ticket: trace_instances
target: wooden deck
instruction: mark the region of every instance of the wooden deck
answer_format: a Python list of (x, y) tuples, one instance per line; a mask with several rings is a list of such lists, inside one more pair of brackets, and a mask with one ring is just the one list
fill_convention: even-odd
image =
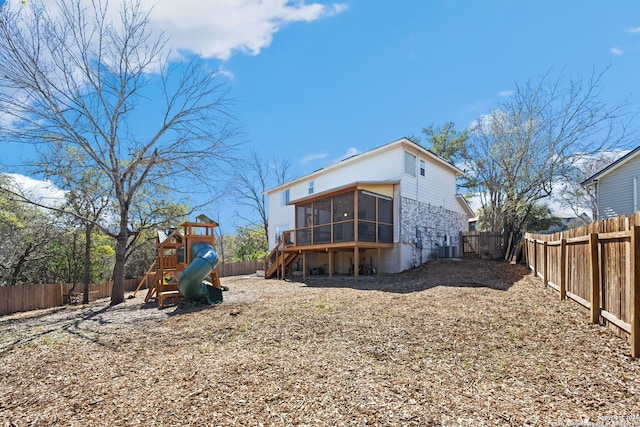
[[(291, 230), (283, 233), (281, 240), (265, 259), (265, 278), (270, 278), (277, 277), (283, 279), (290, 273), (290, 268), (297, 259), (302, 258), (302, 269), (303, 279), (305, 278), (309, 266), (307, 264), (307, 255), (311, 253), (328, 253), (328, 274), (331, 279), (334, 272), (334, 255), (338, 252), (353, 252), (353, 259), (358, 260), (360, 256), (360, 250), (371, 249), (377, 249), (376, 266), (376, 274), (381, 274), (381, 253), (382, 249), (393, 249), (394, 243), (358, 242), (343, 242), (324, 244), (302, 245), (296, 245), (294, 240), (295, 230)], [(360, 274), (360, 268), (353, 267), (351, 273), (357, 282)]]

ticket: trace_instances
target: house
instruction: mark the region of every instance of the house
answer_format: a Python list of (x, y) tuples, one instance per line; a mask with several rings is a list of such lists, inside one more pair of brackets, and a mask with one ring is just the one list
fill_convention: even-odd
[(433, 257), (457, 255), (460, 247), (459, 232), (468, 230), (468, 222), (473, 213), (462, 197), (456, 194), (456, 180), (463, 172), (447, 161), (408, 139), (404, 138), (348, 158), (266, 191), (268, 198), (269, 249), (272, 251), (265, 264), (265, 277), (277, 275), (284, 278), (286, 269), (303, 274), (353, 275), (357, 281), (359, 275), (399, 272), (416, 266)]
[(640, 146), (630, 152), (601, 170), (581, 183), (584, 187), (593, 187), (595, 194), (597, 211), (597, 219), (604, 219), (624, 215), (629, 215), (639, 210), (638, 201), (639, 192), (638, 177), (640, 174)]

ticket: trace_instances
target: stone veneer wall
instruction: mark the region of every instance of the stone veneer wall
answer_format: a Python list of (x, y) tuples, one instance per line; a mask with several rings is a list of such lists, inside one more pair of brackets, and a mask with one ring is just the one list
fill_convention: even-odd
[[(400, 214), (400, 242), (403, 247), (402, 263), (404, 268), (409, 268), (431, 259), (438, 257), (439, 248), (446, 245), (456, 248), (456, 256), (461, 256), (459, 233), (468, 230), (468, 217), (463, 214), (449, 210), (441, 206), (437, 206), (402, 197), (401, 201)], [(418, 234), (421, 235), (422, 248), (419, 249)], [(413, 259), (407, 260), (410, 255)]]

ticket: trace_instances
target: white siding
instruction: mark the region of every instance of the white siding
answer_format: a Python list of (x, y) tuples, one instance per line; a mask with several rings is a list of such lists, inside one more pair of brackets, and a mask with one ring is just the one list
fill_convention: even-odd
[[(634, 187), (633, 185), (634, 177), (640, 177), (640, 156), (636, 156), (635, 158), (628, 161), (606, 175), (602, 177), (598, 183), (598, 213), (600, 219), (622, 215), (631, 215), (634, 211), (634, 197), (633, 193)], [(635, 198), (638, 198), (638, 193)]]
[[(386, 151), (383, 155), (368, 157), (364, 157), (358, 161), (347, 162), (332, 169), (327, 173), (317, 175), (313, 177), (315, 190), (315, 194), (348, 184), (358, 181), (376, 181), (399, 180), (402, 166), (401, 159), (402, 151), (397, 149)], [(292, 193), (292, 200), (307, 196), (307, 193), (294, 197)]]
[(408, 174), (402, 174), (401, 183), (402, 196), (425, 203), (445, 208), (454, 212), (466, 214), (456, 199), (456, 176), (452, 173), (450, 169), (440, 163), (431, 161), (417, 150), (411, 152), (416, 155), (418, 159), (418, 165), (420, 160), (426, 161), (426, 171), (425, 176), (421, 176), (418, 172), (415, 177)]
[[(269, 248), (271, 249), (276, 245), (275, 236), (276, 227), (285, 224), (291, 229), (295, 229), (295, 215), (294, 206), (280, 206), (280, 195), (283, 190), (290, 189), (290, 200), (294, 201), (308, 196), (309, 182), (314, 181), (314, 195), (356, 182), (377, 181), (399, 181), (401, 186), (396, 186), (394, 197), (394, 242), (398, 243), (400, 238), (399, 226), (401, 217), (400, 198), (404, 197), (466, 215), (456, 198), (456, 177), (455, 170), (416, 147), (411, 143), (392, 143), (333, 165), (287, 184), (269, 191), (268, 203), (269, 223)], [(406, 150), (416, 156), (416, 177), (406, 174), (404, 170), (404, 154)], [(398, 258), (403, 259), (405, 255), (395, 249), (386, 254), (392, 259), (383, 261), (385, 265), (389, 262), (396, 266), (393, 270), (398, 271)], [(426, 170), (425, 176), (421, 176), (419, 172), (420, 159), (425, 162)]]
[(273, 192), (268, 194), (268, 236), (269, 250), (273, 249), (277, 243), (275, 239), (276, 227), (281, 226), (286, 224), (290, 230), (295, 227), (294, 220), (294, 206), (281, 206), (281, 191)]
[(321, 171), (306, 179), (300, 179), (287, 186), (279, 187), (277, 191), (270, 192), (268, 200), (269, 236), (269, 250), (276, 246), (275, 227), (284, 224), (289, 224), (289, 229), (295, 229), (295, 210), (293, 206), (280, 206), (280, 193), (286, 189), (290, 189), (290, 200), (294, 201), (308, 196), (309, 181), (314, 181), (314, 193), (318, 193), (358, 181), (376, 181), (399, 180), (402, 169), (402, 149), (398, 148), (383, 151), (382, 155), (358, 158), (357, 161), (346, 161), (326, 171)]

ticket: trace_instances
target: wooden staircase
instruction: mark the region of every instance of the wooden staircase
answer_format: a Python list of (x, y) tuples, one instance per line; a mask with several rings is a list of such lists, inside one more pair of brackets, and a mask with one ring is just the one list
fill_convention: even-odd
[(284, 232), (280, 241), (267, 257), (265, 259), (264, 264), (265, 278), (268, 279), (275, 276), (281, 279), (285, 278), (287, 269), (299, 258), (300, 254), (298, 251), (288, 249), (294, 246), (292, 242), (292, 232)]

